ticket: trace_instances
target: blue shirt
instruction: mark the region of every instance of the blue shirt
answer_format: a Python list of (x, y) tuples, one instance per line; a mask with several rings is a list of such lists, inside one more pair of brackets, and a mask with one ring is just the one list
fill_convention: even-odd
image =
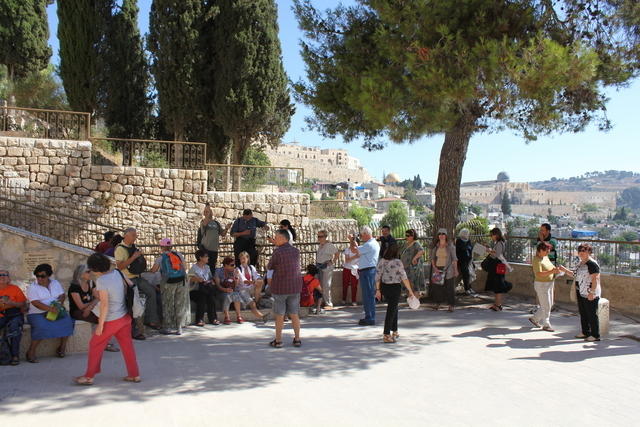
[(378, 261), (379, 251), (380, 250), (378, 242), (373, 238), (371, 238), (361, 246), (357, 246), (360, 254), (358, 265), (359, 269), (363, 269), (377, 266)]
[(250, 235), (239, 236), (235, 239), (256, 239), (256, 229), (264, 227), (266, 223), (254, 217), (247, 221), (242, 217), (235, 219), (231, 229), (231, 233), (235, 233), (240, 232), (247, 230), (251, 231)]

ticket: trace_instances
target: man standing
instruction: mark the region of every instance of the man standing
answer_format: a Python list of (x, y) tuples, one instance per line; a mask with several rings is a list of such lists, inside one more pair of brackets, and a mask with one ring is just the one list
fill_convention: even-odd
[(558, 243), (556, 239), (551, 236), (551, 225), (547, 223), (543, 223), (540, 227), (538, 235), (537, 242), (544, 242), (548, 243), (551, 247), (550, 251), (548, 255), (549, 260), (555, 265), (557, 265), (557, 249)]
[(220, 237), (226, 236), (228, 229), (232, 226), (229, 224), (227, 228), (223, 228), (218, 221), (213, 218), (213, 213), (208, 202), (206, 204), (203, 213), (203, 218), (198, 229), (196, 244), (198, 248), (207, 251), (208, 257), (208, 264), (212, 272), (215, 271), (217, 263), (219, 249)]
[(328, 309), (332, 309), (333, 307), (331, 292), (332, 277), (335, 263), (336, 264), (340, 254), (340, 253), (336, 246), (328, 240), (328, 234), (326, 230), (320, 230), (317, 235), (319, 246), (316, 255), (316, 265), (319, 271), (319, 277), (325, 302)]
[[(134, 228), (128, 228), (124, 231), (123, 242), (117, 246), (114, 253), (114, 257), (116, 261), (116, 268), (119, 270), (137, 286), (139, 291), (146, 296), (144, 321), (147, 325), (156, 330), (160, 329), (160, 323), (158, 309), (156, 287), (152, 285), (140, 276), (146, 269), (146, 261), (142, 253), (134, 244), (137, 238), (137, 230)], [(134, 320), (132, 329), (133, 339), (144, 340), (145, 338), (144, 334), (139, 331), (135, 321)]]
[(269, 345), (276, 348), (282, 347), (282, 331), (284, 323), (284, 317), (287, 313), (292, 321), (294, 332), (293, 346), (301, 347), (299, 310), (300, 304), (300, 295), (303, 284), (303, 280), (300, 269), (300, 251), (289, 243), (290, 235), (286, 229), (281, 229), (276, 231), (274, 243), (277, 247), (274, 251), (267, 267), (268, 270), (273, 270), (273, 276), (270, 282), (270, 287), (274, 300), (273, 312), (275, 316), (275, 339)]
[(390, 225), (383, 225), (381, 229), (381, 235), (379, 239), (380, 243), (379, 257), (382, 257), (387, 248), (393, 243), (396, 243), (396, 239), (391, 235)]
[(377, 242), (372, 236), (372, 229), (365, 225), (360, 231), (361, 245), (357, 246), (354, 235), (349, 236), (351, 250), (358, 256), (358, 271), (361, 288), (364, 312), (365, 317), (359, 321), (359, 325), (364, 326), (375, 325), (375, 281), (376, 269), (380, 248)]
[(250, 256), (250, 264), (255, 266), (257, 263), (257, 253), (255, 245), (256, 241), (256, 232), (258, 228), (268, 229), (267, 225), (265, 222), (253, 217), (251, 209), (245, 209), (243, 212), (241, 217), (236, 219), (233, 224), (231, 230), (231, 236), (235, 238), (233, 246), (236, 265), (240, 265), (239, 254), (244, 251), (248, 252)]

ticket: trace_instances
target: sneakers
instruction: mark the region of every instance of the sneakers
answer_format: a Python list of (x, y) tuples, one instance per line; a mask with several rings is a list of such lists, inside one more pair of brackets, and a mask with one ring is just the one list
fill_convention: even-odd
[(528, 318), (528, 319), (535, 327), (539, 327), (541, 326), (539, 322), (538, 322), (532, 317)]
[(357, 303), (355, 302), (351, 302), (351, 306), (357, 306)]
[(593, 342), (600, 341), (600, 338), (598, 338), (591, 336), (589, 336), (584, 340), (588, 342)]
[(577, 335), (574, 337), (577, 339), (583, 339), (587, 338), (587, 335), (581, 333)]
[(315, 314), (325, 314), (325, 309), (322, 309), (322, 308)]
[(359, 320), (358, 325), (363, 326), (371, 326), (375, 325), (375, 322), (373, 321), (369, 321), (364, 319), (360, 319), (362, 320)]

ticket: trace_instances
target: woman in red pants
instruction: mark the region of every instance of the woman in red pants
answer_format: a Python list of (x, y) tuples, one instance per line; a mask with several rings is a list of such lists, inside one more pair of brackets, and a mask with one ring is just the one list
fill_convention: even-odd
[(92, 272), (95, 280), (100, 302), (100, 314), (97, 328), (96, 328), (89, 344), (88, 364), (85, 375), (73, 379), (77, 385), (92, 385), (94, 377), (100, 370), (102, 356), (111, 337), (115, 337), (118, 341), (127, 369), (127, 376), (122, 379), (128, 382), (140, 382), (140, 377), (131, 335), (131, 324), (132, 320), (127, 309), (125, 287), (130, 285), (118, 270), (110, 271), (111, 265), (109, 258), (102, 254), (95, 253), (87, 259), (87, 266)]

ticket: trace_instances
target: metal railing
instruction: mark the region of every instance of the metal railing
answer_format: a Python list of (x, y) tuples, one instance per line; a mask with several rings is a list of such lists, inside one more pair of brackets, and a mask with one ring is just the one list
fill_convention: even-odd
[(90, 138), (90, 128), (91, 120), (90, 113), (81, 112), (27, 108), (18, 107), (0, 106), (0, 133), (5, 136), (13, 136), (37, 138), (71, 140), (85, 140)]
[(255, 165), (241, 165), (208, 163), (204, 166), (208, 172), (208, 186), (209, 190), (222, 191), (267, 192), (294, 192), (301, 191), (305, 183), (304, 172), (304, 168)]
[(121, 153), (121, 159), (115, 160), (121, 162), (121, 166), (132, 166), (189, 169), (204, 169), (206, 158), (206, 143), (178, 141), (114, 138), (90, 137), (91, 143), (108, 153)]
[[(568, 267), (577, 265), (578, 261), (577, 254), (577, 249), (580, 244), (587, 243), (593, 247), (593, 256), (600, 266), (602, 272), (624, 275), (640, 275), (640, 242), (632, 242), (605, 240), (589, 239), (556, 238), (558, 245), (556, 249), (558, 257), (558, 263)], [(507, 236), (506, 255), (508, 261), (530, 264), (536, 252), (536, 238), (517, 236)]]

